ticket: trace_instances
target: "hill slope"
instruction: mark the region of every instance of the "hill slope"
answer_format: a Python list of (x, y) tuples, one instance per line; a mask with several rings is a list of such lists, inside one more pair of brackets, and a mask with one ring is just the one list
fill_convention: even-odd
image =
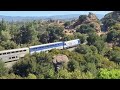
[[(30, 17), (26, 16), (28, 17), (14, 16), (6, 16), (0, 15), (0, 21), (2, 18), (7, 21), (13, 21), (11, 20), (16, 21), (20, 21), (33, 20), (47, 20), (52, 19), (57, 20), (58, 19), (65, 20), (69, 20), (76, 19), (81, 15), (79, 14), (70, 14), (68, 15), (62, 15), (50, 16), (46, 16), (34, 17)], [(103, 18), (105, 16), (102, 14), (96, 14), (99, 19)]]

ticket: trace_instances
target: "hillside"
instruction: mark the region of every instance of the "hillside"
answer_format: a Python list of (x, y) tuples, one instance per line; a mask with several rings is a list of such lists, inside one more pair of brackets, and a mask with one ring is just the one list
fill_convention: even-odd
[[(76, 19), (81, 15), (79, 14), (71, 14), (67, 15), (62, 15), (50, 16), (46, 16), (34, 17), (30, 17), (26, 16), (28, 17), (14, 16), (4, 16), (0, 15), (0, 21), (3, 17), (6, 21), (13, 21), (11, 20), (16, 21), (22, 21), (35, 20), (47, 20), (51, 19), (58, 20), (58, 19), (65, 20), (71, 20)], [(101, 14), (97, 14), (97, 17), (100, 19), (105, 16)]]
[[(22, 22), (11, 22), (13, 23), (8, 22), (3, 19), (0, 22), (0, 79), (120, 79), (120, 23), (120, 13), (119, 11), (115, 11), (113, 12), (105, 15), (103, 19), (100, 21), (97, 15), (93, 13), (89, 13), (88, 15), (81, 15), (77, 16), (73, 15), (66, 16), (68, 15), (62, 16), (55, 16), (51, 17), (58, 20), (51, 20), (51, 19), (47, 17), (41, 17), (42, 19), (46, 18), (46, 20), (48, 21), (38, 21), (40, 20), (26, 22), (20, 21)], [(101, 29), (102, 26), (107, 27), (108, 31), (104, 32)], [(36, 17), (25, 17), (23, 18), (27, 20), (27, 18), (30, 20), (34, 19)], [(13, 20), (22, 20), (23, 17), (16, 17), (17, 18)], [(63, 21), (62, 22), (58, 18), (64, 19)], [(77, 18), (73, 20), (69, 19), (72, 18)], [(77, 42), (73, 42), (76, 38)], [(15, 17), (11, 17), (12, 20)], [(37, 19), (41, 19), (38, 16)], [(77, 46), (76, 43), (80, 43)], [(8, 51), (2, 51), (4, 50), (10, 50)], [(70, 21), (65, 21), (65, 19), (68, 20)], [(50, 43), (55, 43), (53, 44), (48, 44)], [(30, 48), (32, 47), (30, 46), (36, 46), (34, 47)], [(20, 48), (24, 48), (25, 49), (20, 49)], [(11, 49), (15, 49), (16, 50), (11, 50)], [(26, 49), (23, 47), (27, 47)], [(101, 22), (102, 20), (103, 24)], [(77, 40), (79, 39), (80, 41)], [(48, 45), (43, 45), (46, 44)], [(35, 52), (34, 54), (32, 53)], [(13, 61), (16, 60), (15, 62)]]
[(95, 32), (100, 32), (101, 30), (100, 21), (96, 15), (92, 13), (87, 14), (89, 15), (80, 15), (78, 19), (76, 19), (70, 26), (66, 26), (70, 29), (76, 29), (83, 26), (84, 25), (91, 25), (89, 26), (93, 28), (97, 31)]
[(105, 17), (101, 19), (103, 20), (101, 20), (103, 24), (104, 31), (108, 31), (112, 26), (118, 23), (120, 23), (120, 11), (116, 11), (109, 13), (104, 16)]

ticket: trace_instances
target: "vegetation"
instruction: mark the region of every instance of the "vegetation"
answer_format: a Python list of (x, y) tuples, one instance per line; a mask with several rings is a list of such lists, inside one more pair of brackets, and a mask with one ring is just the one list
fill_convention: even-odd
[[(75, 39), (80, 39), (81, 43), (81, 44), (76, 47), (73, 51), (70, 51), (66, 49), (62, 50), (57, 50), (55, 49), (51, 50), (47, 53), (44, 52), (36, 53), (32, 55), (27, 55), (23, 58), (19, 59), (17, 63), (13, 65), (11, 69), (6, 68), (4, 63), (0, 60), (0, 79), (120, 79), (120, 25), (120, 21), (117, 16), (119, 12), (115, 12), (105, 15), (106, 16), (102, 19), (103, 25), (104, 23), (104, 28), (107, 27), (106, 32), (107, 31), (108, 32), (103, 35), (98, 35), (98, 34), (95, 30), (95, 29), (94, 25), (85, 23), (79, 24), (81, 25), (76, 26), (76, 32), (71, 35), (67, 35), (63, 32), (65, 27), (69, 26), (74, 22), (70, 21), (64, 21), (63, 25), (56, 24), (54, 20), (45, 21), (33, 20), (35, 21), (25, 22), (8, 22), (3, 19), (0, 22), (0, 51), (10, 49), (19, 48), (28, 46), (41, 44), (50, 43), (58, 41), (65, 41)], [(67, 56), (69, 60), (67, 63), (60, 63), (60, 67), (56, 72), (55, 68), (55, 64), (53, 62), (54, 55), (55, 56), (59, 54), (62, 54)], [(78, 20), (81, 20), (81, 22), (85, 22), (83, 21), (86, 20), (86, 15), (81, 15)], [(112, 17), (115, 15), (117, 17)]]

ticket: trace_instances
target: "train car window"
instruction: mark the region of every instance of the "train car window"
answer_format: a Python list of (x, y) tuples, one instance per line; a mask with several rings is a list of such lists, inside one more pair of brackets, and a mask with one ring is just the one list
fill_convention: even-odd
[(4, 56), (6, 53), (3, 53)]
[(16, 57), (17, 59), (17, 56)]
[(12, 57), (12, 59), (14, 58), (16, 57)]
[(27, 50), (22, 50), (25, 51)]
[(19, 51), (22, 52), (22, 50)]
[(13, 53), (15, 52), (10, 52)]
[(1, 53), (0, 53), (1, 56), (3, 54)]
[(17, 54), (19, 51), (16, 51)]
[(7, 52), (7, 54), (10, 54), (10, 52)]
[(11, 57), (8, 58), (11, 59)]

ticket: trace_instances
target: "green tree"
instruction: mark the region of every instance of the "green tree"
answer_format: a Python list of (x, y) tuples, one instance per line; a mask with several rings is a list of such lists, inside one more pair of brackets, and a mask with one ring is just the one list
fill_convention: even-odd
[(96, 75), (97, 71), (97, 66), (96, 68), (95, 62), (93, 63), (87, 63), (86, 65), (85, 72), (89, 72), (88, 71), (92, 73), (94, 75)]
[(113, 42), (115, 44), (117, 40), (118, 32), (114, 30), (110, 31), (107, 35), (107, 42)]
[(47, 32), (43, 33), (42, 35), (38, 35), (39, 41), (43, 43), (49, 43), (49, 33)]
[(91, 27), (91, 26), (86, 24), (82, 24), (80, 27), (80, 28), (77, 29), (77, 32), (84, 33), (84, 34), (92, 32), (95, 32), (95, 29)]
[(70, 60), (68, 64), (68, 70), (71, 71), (76, 71), (74, 70), (79, 69), (79, 63), (78, 62), (74, 60)]
[(109, 69), (111, 70), (107, 69), (101, 69), (97, 75), (97, 77), (95, 78), (102, 79), (120, 79), (120, 70), (118, 69)]
[(27, 25), (22, 25), (24, 26), (20, 27), (20, 30), (18, 34), (18, 38), (19, 42), (18, 43), (22, 44), (29, 43), (33, 41), (37, 40), (37, 34), (35, 30), (33, 25), (30, 23)]
[(66, 21), (64, 24), (65, 27), (70, 25), (70, 21)]
[(37, 77), (33, 74), (28, 74), (27, 80), (28, 79), (37, 79)]
[(105, 35), (100, 35), (102, 41), (106, 42), (107, 38), (107, 37), (106, 33)]
[(80, 15), (79, 17), (79, 21), (80, 19), (82, 23), (87, 17), (87, 15)]
[(109, 59), (118, 63), (120, 62), (120, 55), (119, 57), (120, 53), (120, 52), (116, 50), (113, 50), (108, 52), (108, 57)]
[(51, 59), (52, 61), (52, 58), (49, 54), (45, 53), (38, 53), (34, 54), (32, 56), (28, 55), (26, 55), (23, 59), (16, 63), (13, 67), (13, 71), (14, 73), (23, 77), (27, 77), (29, 73), (32, 74), (37, 75), (35, 76), (43, 75), (45, 79), (50, 78), (52, 78), (53, 74), (52, 76), (52, 70), (54, 70), (54, 68)]
[(63, 38), (64, 41), (67, 41), (75, 39), (73, 35), (64, 35)]
[(56, 76), (56, 79), (70, 79), (71, 77), (71, 73), (68, 72), (67, 69), (60, 69)]
[(0, 59), (0, 76), (4, 76), (4, 75), (8, 74), (8, 70), (5, 66), (4, 61), (3, 63)]
[(71, 79), (83, 79), (82, 74), (79, 70), (74, 70), (76, 71), (72, 72), (71, 77)]
[(90, 48), (92, 50), (93, 54), (97, 54), (98, 52), (98, 50), (95, 46), (91, 45)]
[(120, 23), (115, 23), (115, 25), (114, 25), (109, 29), (112, 30), (120, 30)]
[(97, 41), (96, 40), (94, 44), (98, 50), (99, 53), (102, 51), (105, 46), (105, 45), (104, 41), (100, 40)]
[(46, 30), (49, 34), (49, 42), (54, 42), (56, 40), (60, 40), (60, 37), (63, 37), (64, 34), (63, 33), (64, 28), (56, 25), (54, 26), (49, 26)]
[(87, 38), (87, 35), (79, 33), (75, 33), (74, 36), (76, 39), (80, 39), (81, 43), (82, 43), (86, 42)]
[(88, 72), (85, 73), (78, 70), (75, 70), (75, 71), (71, 73), (71, 79), (94, 79), (94, 77), (92, 73)]
[(11, 36), (9, 32), (7, 31), (1, 31), (0, 36), (0, 43), (2, 41), (6, 41), (11, 39)]
[(4, 50), (4, 47), (0, 46), (0, 51)]
[(17, 48), (17, 44), (12, 41), (5, 41), (7, 42), (3, 41), (1, 42), (1, 46), (8, 50), (9, 49), (13, 49)]
[(88, 40), (88, 45), (94, 45), (96, 41), (100, 40), (100, 37), (95, 33), (89, 33), (88, 35), (87, 42)]
[(14, 74), (15, 73), (9, 73), (11, 74), (7, 74), (5, 75), (0, 77), (0, 79), (25, 79), (19, 76)]
[(80, 46), (76, 48), (75, 51), (82, 54), (91, 53), (92, 53), (92, 51), (88, 45), (78, 45)]
[(0, 23), (0, 31), (3, 31), (1, 30), (5, 31), (6, 29), (7, 24), (5, 20), (4, 21), (3, 17)]

